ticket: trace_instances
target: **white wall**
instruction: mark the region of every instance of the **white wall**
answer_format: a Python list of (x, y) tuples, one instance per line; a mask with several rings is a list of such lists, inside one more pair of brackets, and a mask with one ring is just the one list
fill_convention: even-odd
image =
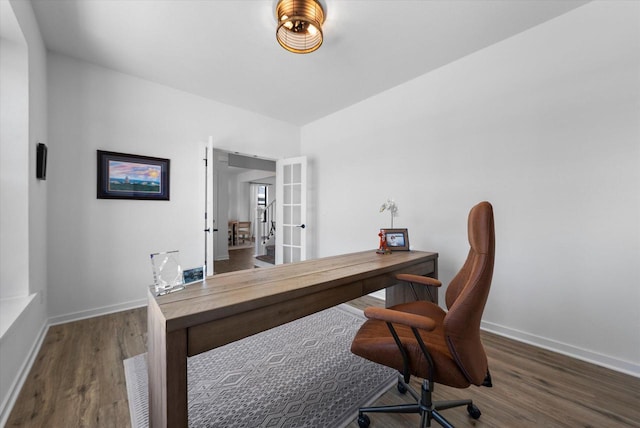
[(387, 197), (394, 197), (400, 208), (395, 227), (408, 227), (412, 248), (440, 252), (440, 276), (447, 283), (466, 257), (466, 217), (471, 206), (482, 199), (492, 201), (495, 210), (497, 251), (494, 281), (484, 318), (485, 328), (640, 376), (640, 264), (640, 79), (640, 2), (594, 2), (379, 95), (302, 128), (302, 153), (313, 159), (317, 250), (319, 256), (376, 248), (378, 227), (389, 226), (389, 214), (377, 212)]
[[(232, 147), (236, 150), (272, 158), (296, 155), (299, 151), (299, 128), (255, 114), (56, 54), (49, 53), (49, 79), (50, 138), (53, 149), (49, 153), (49, 247), (50, 315), (53, 323), (144, 303), (146, 287), (153, 282), (149, 254), (157, 251), (179, 249), (181, 264), (188, 269), (203, 263), (204, 145), (212, 135), (215, 148)], [(97, 149), (167, 158), (171, 160), (170, 201), (105, 200), (96, 198), (96, 153)]]
[(0, 228), (2, 235), (0, 242), (0, 300), (29, 295), (29, 241), (23, 238), (29, 234), (29, 101), (28, 55), (26, 43), (20, 43), (3, 38), (0, 41), (1, 62), (0, 67), (0, 143), (0, 198), (1, 203)]
[(232, 219), (240, 221), (246, 221), (250, 220), (249, 215), (249, 200), (250, 196), (249, 187), (249, 183), (240, 179), (238, 174), (230, 174), (228, 186), (229, 192), (229, 219)]
[(268, 191), (268, 199), (267, 203), (272, 201), (275, 195), (275, 191), (273, 187), (275, 184), (275, 172), (256, 170), (245, 170), (239, 173), (230, 175), (229, 180), (229, 218), (241, 221), (253, 221), (254, 214), (250, 209), (250, 200), (251, 198), (250, 185), (252, 182), (272, 185)]
[[(4, 263), (1, 290), (11, 292), (11, 284), (4, 284), (5, 280), (27, 282), (19, 286), (19, 295), (37, 295), (29, 299), (13, 323), (7, 329), (0, 339), (0, 427), (4, 423), (19, 391), (16, 386), (20, 385), (27, 374), (46, 328), (47, 308), (44, 296), (47, 290), (46, 229), (47, 183), (35, 179), (35, 148), (38, 141), (47, 143), (47, 128), (46, 53), (30, 2), (1, 0), (0, 8), (4, 25), (8, 13), (17, 25), (26, 45), (26, 64), (20, 66), (22, 74), (26, 69), (29, 77), (22, 76), (17, 87), (5, 87), (3, 78), (3, 108), (8, 107), (4, 103), (5, 91), (19, 90), (20, 101), (10, 100), (11, 109), (27, 109), (27, 116), (21, 115), (19, 133), (10, 136), (11, 142), (7, 143), (4, 125), (2, 132), (3, 160), (2, 169), (6, 168), (4, 144), (11, 144), (10, 152), (21, 154), (12, 160), (18, 163), (12, 166), (22, 171), (19, 187), (26, 194), (19, 200), (22, 218), (9, 221), (21, 232), (17, 235), (2, 231), (3, 250), (14, 247), (20, 256), (20, 260), (11, 259), (10, 263), (16, 263), (25, 269), (26, 276), (8, 278), (4, 276)], [(2, 204), (7, 203), (4, 184), (5, 177), (3, 171)], [(3, 42), (2, 62), (6, 59), (4, 49), (8, 46)], [(2, 251), (3, 264), (8, 254)], [(23, 85), (28, 81), (28, 90)], [(17, 55), (23, 56), (24, 52)]]

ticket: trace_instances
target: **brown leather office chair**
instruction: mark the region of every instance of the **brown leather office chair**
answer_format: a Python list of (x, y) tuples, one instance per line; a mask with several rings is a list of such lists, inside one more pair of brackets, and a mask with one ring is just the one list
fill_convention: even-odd
[[(360, 408), (358, 422), (361, 428), (369, 427), (370, 421), (367, 412), (417, 413), (421, 414), (421, 427), (430, 426), (432, 418), (445, 427), (453, 426), (437, 411), (465, 405), (470, 416), (476, 420), (482, 413), (470, 400), (459, 400), (443, 402), (432, 402), (431, 396), (435, 382), (457, 388), (466, 388), (473, 384), (479, 386), (491, 386), (487, 359), (480, 337), (480, 322), (489, 291), (493, 273), (495, 241), (493, 211), (490, 202), (481, 202), (471, 209), (468, 220), (468, 236), (470, 248), (466, 261), (447, 288), (445, 298), (448, 312), (428, 301), (418, 301), (400, 304), (389, 308), (366, 308), (365, 313), (368, 319), (359, 330), (352, 343), (351, 351), (355, 354), (377, 363), (397, 369), (403, 376), (398, 383), (398, 390), (403, 393), (408, 390), (418, 403), (389, 406)], [(411, 375), (423, 378), (420, 396), (408, 386)], [(438, 286), (437, 279), (436, 280), (416, 281)], [(411, 276), (398, 277), (411, 280)]]

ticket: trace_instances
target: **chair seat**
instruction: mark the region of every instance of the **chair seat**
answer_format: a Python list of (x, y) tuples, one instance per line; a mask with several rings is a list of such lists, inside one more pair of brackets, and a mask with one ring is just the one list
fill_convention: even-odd
[[(425, 301), (416, 301), (397, 305), (388, 309), (391, 309), (428, 317), (436, 321), (437, 327), (431, 332), (419, 330), (421, 336), (427, 345), (434, 364), (434, 382), (458, 388), (467, 388), (470, 384), (454, 360), (447, 345), (443, 327), (443, 323), (446, 312), (433, 303)], [(403, 371), (403, 359), (391, 334), (388, 327), (384, 321), (374, 320), (367, 320), (357, 333), (352, 343), (351, 351), (355, 354), (374, 362)], [(411, 328), (401, 325), (394, 324), (397, 333), (405, 348), (409, 358), (411, 374), (428, 379), (429, 364), (421, 350)]]

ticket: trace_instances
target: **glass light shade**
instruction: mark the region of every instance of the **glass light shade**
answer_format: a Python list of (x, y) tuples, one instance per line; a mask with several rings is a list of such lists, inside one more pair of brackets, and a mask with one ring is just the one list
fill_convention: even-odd
[(291, 52), (298, 53), (309, 53), (318, 49), (321, 45), (323, 41), (322, 25), (325, 19), (323, 7), (315, 0), (280, 0), (277, 5), (276, 12), (278, 23), (276, 34), (277, 39), (280, 45)]

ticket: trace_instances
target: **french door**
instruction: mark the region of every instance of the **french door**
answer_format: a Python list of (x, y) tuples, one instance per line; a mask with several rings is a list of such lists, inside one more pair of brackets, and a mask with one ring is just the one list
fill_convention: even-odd
[(307, 177), (307, 157), (297, 157), (279, 160), (276, 163), (276, 264), (289, 263), (306, 260), (306, 233)]

